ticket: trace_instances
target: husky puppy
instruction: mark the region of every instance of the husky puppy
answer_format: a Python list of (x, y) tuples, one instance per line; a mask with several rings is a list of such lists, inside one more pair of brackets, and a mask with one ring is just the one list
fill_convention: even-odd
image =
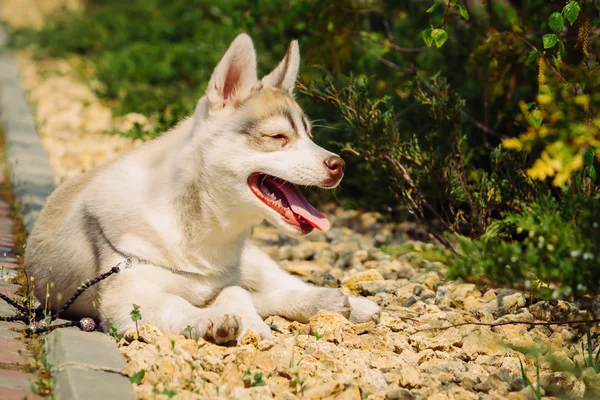
[(314, 287), (287, 273), (248, 240), (251, 228), (265, 219), (289, 236), (303, 236), (315, 229), (326, 231), (330, 226), (327, 218), (308, 203), (296, 185), (336, 188), (342, 178), (345, 164), (340, 157), (316, 145), (312, 140), (310, 123), (292, 96), (299, 66), (299, 49), (296, 41), (292, 42), (282, 62), (267, 76), (257, 80), (255, 49), (249, 35), (241, 34), (234, 40), (213, 72), (204, 97), (200, 99), (193, 115), (156, 140), (149, 141), (104, 166), (92, 170), (61, 185), (48, 199), (27, 244), (25, 262), (27, 273), (33, 278), (36, 299), (56, 312), (83, 282), (93, 279), (121, 262), (121, 271), (84, 293), (70, 308), (71, 317), (96, 317), (105, 329), (113, 323), (121, 333), (133, 326), (130, 314), (133, 304), (138, 304), (144, 321), (151, 321), (166, 333), (182, 333), (187, 326), (192, 326), (192, 335), (219, 343), (234, 341), (250, 329), (265, 338), (272, 334), (263, 319), (274, 314), (303, 323), (320, 310), (340, 313), (354, 322), (378, 320), (380, 308), (369, 300), (345, 296), (338, 289)]

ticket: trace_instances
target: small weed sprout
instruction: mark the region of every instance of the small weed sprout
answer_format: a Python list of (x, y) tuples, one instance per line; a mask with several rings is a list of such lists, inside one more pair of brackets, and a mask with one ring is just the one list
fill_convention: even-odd
[[(297, 333), (292, 344), (290, 364), (291, 375), (295, 378), (289, 382), (294, 386), (297, 393), (303, 393), (303, 383), (305, 382), (305, 378), (300, 378), (298, 371), (294, 371), (294, 369), (297, 365), (295, 363), (294, 356), (294, 352), (298, 335)], [(297, 363), (299, 364), (301, 360)]]
[(101, 307), (101, 300), (100, 295), (101, 294), (97, 293), (98, 297), (97, 299), (92, 301), (92, 306), (96, 309), (101, 313), (105, 320), (109, 322), (110, 323), (109, 330), (109, 334), (118, 342), (121, 338), (119, 334), (118, 335), (118, 330), (115, 324), (111, 323), (110, 322), (110, 321), (106, 315), (103, 311)]
[(519, 357), (519, 359), (521, 370), (521, 375), (524, 385), (530, 387), (536, 400), (541, 400), (542, 396), (541, 392), (540, 377), (539, 362), (536, 361), (536, 385), (534, 386), (533, 382), (531, 382), (527, 376), (523, 363)]
[(172, 350), (176, 349), (175, 348), (175, 344), (176, 344), (175, 340), (171, 339), (170, 338), (170, 342)]
[(290, 374), (295, 378), (290, 381), (290, 384), (294, 386), (297, 393), (302, 393), (303, 389), (303, 386), (302, 386), (306, 379), (304, 378), (300, 378), (299, 375), (299, 371), (295, 371)]
[(590, 331), (589, 325), (586, 330), (586, 339), (585, 343), (581, 342), (581, 348), (583, 359), (583, 365), (577, 365), (582, 370), (586, 368), (592, 368), (596, 373), (600, 373), (600, 345), (596, 351), (594, 349), (594, 343), (598, 338), (599, 335), (596, 333), (592, 334)]
[(263, 373), (261, 372), (255, 373), (252, 378), (252, 380), (250, 377), (253, 373), (248, 369), (244, 371), (244, 377), (243, 382), (244, 380), (245, 387), (252, 387), (265, 386), (266, 383), (263, 378)]
[(137, 336), (139, 339), (139, 330), (138, 323), (142, 318), (142, 316), (140, 312), (140, 306), (135, 304), (133, 304), (133, 309), (130, 313), (131, 319), (135, 322), (136, 328)]
[(191, 332), (193, 328), (191, 325), (187, 325), (183, 330), (186, 335), (187, 333), (188, 338), (191, 339), (192, 339)]
[(118, 333), (118, 330), (116, 326), (117, 325), (111, 324), (109, 330), (110, 328), (110, 334), (116, 341), (120, 340), (120, 337)]
[(137, 384), (139, 385), (142, 381), (145, 375), (145, 370), (141, 370), (133, 374), (130, 378), (130, 382), (133, 384)]
[(315, 337), (317, 341), (321, 339), (323, 336), (323, 334), (319, 334), (318, 332), (313, 332), (313, 336)]
[(167, 388), (165, 388), (161, 394), (160, 392), (160, 394), (168, 396), (170, 398), (174, 397), (177, 393), (173, 390), (171, 390)]

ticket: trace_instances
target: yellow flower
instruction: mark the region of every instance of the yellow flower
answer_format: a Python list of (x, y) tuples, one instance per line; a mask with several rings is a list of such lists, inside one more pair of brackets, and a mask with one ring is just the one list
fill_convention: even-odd
[(506, 138), (502, 140), (502, 144), (504, 148), (511, 150), (521, 151), (523, 149), (523, 145), (519, 138)]
[(570, 171), (577, 171), (582, 168), (583, 164), (583, 156), (580, 154), (576, 154), (571, 161), (568, 162), (567, 166)]
[(575, 97), (575, 103), (581, 106), (586, 109), (589, 107), (589, 95), (579, 95)]
[(560, 171), (555, 177), (552, 182), (553, 185), (558, 187), (564, 185), (567, 181), (570, 176), (570, 172), (568, 171)]
[(544, 180), (548, 177), (554, 176), (555, 172), (551, 165), (547, 161), (540, 158), (536, 160), (532, 168), (528, 169), (527, 173), (531, 178), (540, 180)]
[(551, 94), (541, 94), (541, 93), (537, 96), (537, 100), (540, 105), (550, 104), (552, 102), (553, 98)]

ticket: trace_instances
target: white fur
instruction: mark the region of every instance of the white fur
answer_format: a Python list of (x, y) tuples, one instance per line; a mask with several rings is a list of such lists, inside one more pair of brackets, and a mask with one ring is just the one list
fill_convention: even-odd
[[(134, 325), (129, 315), (133, 304), (138, 304), (144, 321), (152, 321), (165, 332), (181, 333), (190, 324), (194, 335), (220, 343), (239, 338), (248, 328), (267, 338), (271, 332), (261, 319), (272, 314), (305, 322), (320, 309), (342, 313), (356, 322), (379, 318), (379, 307), (368, 300), (349, 298), (336, 289), (313, 287), (282, 271), (278, 265), (249, 241), (248, 235), (252, 226), (266, 219), (286, 234), (298, 236), (303, 232), (284, 221), (280, 215), (260, 201), (249, 189), (246, 178), (254, 172), (268, 173), (299, 185), (323, 186), (329, 176), (323, 161), (334, 154), (313, 143), (303, 126), (301, 110), (289, 95), (292, 91), (299, 65), (298, 45), (293, 41), (283, 62), (259, 84), (256, 74), (256, 58), (251, 39), (244, 33), (235, 39), (213, 73), (205, 96), (199, 101), (194, 115), (158, 139), (147, 143), (111, 163), (64, 184), (49, 199), (28, 242), (25, 259), (28, 274), (35, 277), (35, 295), (43, 301), (47, 284), (54, 284), (49, 306), (56, 311), (80, 284), (106, 271), (123, 260), (104, 240), (100, 231), (121, 251), (147, 260), (150, 264), (137, 263), (110, 278), (80, 298), (71, 309), (74, 316), (95, 316), (101, 319), (104, 327), (114, 323), (121, 332)], [(265, 118), (260, 126), (253, 127), (255, 138), (239, 132), (240, 127), (277, 101), (289, 111), (297, 132), (289, 120), (279, 117)], [(260, 138), (260, 133), (270, 135), (282, 133), (295, 139), (276, 151), (267, 151), (262, 142), (272, 146), (271, 138)], [(192, 272), (197, 275), (178, 275), (160, 267)], [(101, 297), (100, 311), (94, 308), (91, 302)]]

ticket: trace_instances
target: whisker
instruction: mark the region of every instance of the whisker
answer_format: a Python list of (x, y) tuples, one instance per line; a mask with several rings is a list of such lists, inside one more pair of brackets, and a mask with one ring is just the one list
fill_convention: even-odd
[(336, 128), (324, 125), (314, 125), (311, 127), (316, 128), (323, 128), (333, 130), (343, 130), (340, 128)]

